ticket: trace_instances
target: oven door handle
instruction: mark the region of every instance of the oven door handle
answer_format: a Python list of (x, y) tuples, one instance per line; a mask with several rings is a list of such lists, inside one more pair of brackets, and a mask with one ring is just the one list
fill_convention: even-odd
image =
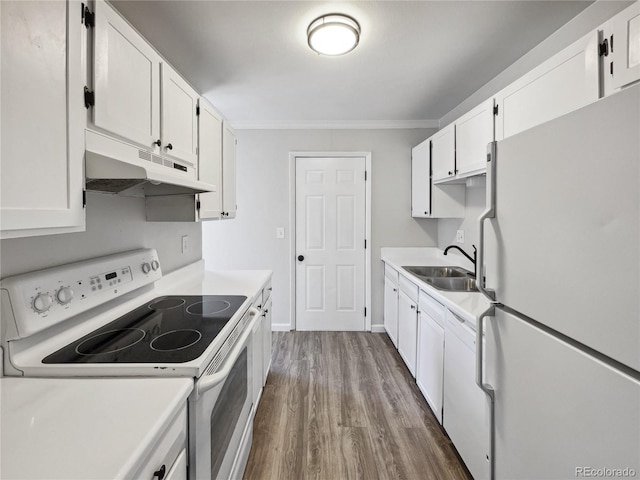
[(229, 374), (242, 351), (248, 338), (252, 334), (253, 326), (253, 322), (256, 318), (260, 318), (260, 312), (256, 309), (252, 307), (249, 310), (249, 315), (255, 318), (246, 325), (246, 328), (242, 335), (236, 342), (232, 350), (227, 357), (221, 369), (209, 377), (200, 379), (196, 384), (196, 389), (199, 396), (213, 388), (224, 380)]

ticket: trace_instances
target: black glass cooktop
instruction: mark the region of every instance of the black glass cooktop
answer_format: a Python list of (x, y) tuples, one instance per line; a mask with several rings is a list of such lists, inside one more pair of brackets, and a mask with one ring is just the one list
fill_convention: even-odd
[(156, 298), (95, 331), (75, 341), (43, 359), (44, 364), (83, 363), (184, 363), (198, 358), (207, 348), (248, 297), (242, 296), (168, 296)]

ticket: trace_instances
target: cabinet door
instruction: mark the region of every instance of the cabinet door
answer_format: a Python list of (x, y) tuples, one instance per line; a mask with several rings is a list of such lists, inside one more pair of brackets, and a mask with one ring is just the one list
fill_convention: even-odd
[(613, 88), (619, 88), (640, 79), (640, 2), (637, 1), (612, 19), (613, 37), (613, 45), (611, 49), (613, 58)]
[(251, 343), (253, 352), (252, 353), (252, 400), (254, 404), (254, 416), (263, 385), (263, 379), (264, 373), (263, 364), (264, 354), (263, 356), (264, 332), (263, 333), (264, 326), (263, 316), (254, 320)]
[(595, 32), (584, 37), (557, 54), (510, 85), (496, 95), (498, 110), (495, 120), (495, 136), (498, 141), (575, 110), (595, 101), (599, 98), (599, 84), (598, 33)]
[(103, 1), (95, 1), (94, 56), (94, 80), (95, 102), (93, 109), (93, 122), (95, 126), (134, 142), (150, 150), (160, 151), (154, 144), (160, 137), (160, 57), (150, 45), (115, 11)]
[(426, 312), (421, 311), (419, 315), (418, 332), (417, 364), (416, 371), (416, 382), (428, 403), (438, 420), (442, 423), (443, 376), (444, 354), (444, 329), (432, 318)]
[(80, 2), (0, 2), (2, 79), (1, 86), (1, 166), (0, 203), (2, 207), (0, 218), (1, 238), (43, 235), (84, 230), (85, 214), (83, 206), (83, 169), (85, 112), (82, 100), (83, 79), (82, 44), (86, 29), (81, 25)]
[(270, 369), (272, 353), (272, 302), (268, 301), (264, 309), (263, 343), (263, 368), (264, 372), (263, 381), (263, 385), (266, 384), (267, 377)]
[[(187, 480), (187, 460), (186, 449), (183, 449), (179, 454), (175, 461), (168, 472), (164, 478), (164, 480)], [(158, 475), (154, 475), (154, 477)]]
[(400, 290), (398, 298), (398, 350), (411, 374), (415, 377), (416, 354), (417, 340), (417, 304)]
[(161, 124), (162, 154), (187, 162), (192, 165), (197, 165), (197, 138), (198, 129), (196, 112), (199, 96), (197, 92), (167, 63), (162, 63), (161, 102)]
[(199, 101), (200, 111), (198, 118), (198, 168), (199, 180), (215, 185), (218, 191), (199, 195), (200, 205), (199, 214), (200, 220), (220, 218), (222, 210), (222, 118), (207, 101), (201, 98)]
[(411, 199), (412, 217), (428, 217), (430, 213), (430, 192), (431, 188), (430, 167), (430, 141), (426, 140), (412, 149), (411, 191)]
[(392, 282), (389, 278), (385, 277), (384, 292), (384, 326), (386, 331), (394, 346), (398, 347), (397, 337), (398, 339), (398, 288), (396, 284)]
[(223, 124), (223, 169), (222, 209), (224, 218), (235, 218), (236, 214), (236, 147), (237, 143), (235, 135), (228, 125)]
[(486, 171), (486, 158), (487, 144), (494, 140), (494, 102), (492, 97), (458, 119), (455, 123), (455, 138), (457, 176), (463, 177), (480, 174)]
[(434, 134), (431, 138), (431, 145), (432, 176), (434, 182), (455, 176), (455, 125), (451, 124)]

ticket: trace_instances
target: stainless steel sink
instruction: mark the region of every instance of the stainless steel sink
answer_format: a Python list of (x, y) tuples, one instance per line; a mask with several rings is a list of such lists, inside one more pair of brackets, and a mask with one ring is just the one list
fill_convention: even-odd
[(476, 279), (471, 277), (462, 278), (460, 277), (423, 277), (425, 282), (440, 290), (453, 291), (477, 291)]
[(451, 291), (460, 291), (473, 292), (478, 291), (475, 278), (473, 276), (472, 272), (459, 267), (443, 266), (403, 266), (402, 268), (416, 276), (428, 284), (440, 290)]
[(466, 277), (472, 273), (460, 267), (436, 266), (403, 266), (404, 269), (415, 275), (422, 277)]

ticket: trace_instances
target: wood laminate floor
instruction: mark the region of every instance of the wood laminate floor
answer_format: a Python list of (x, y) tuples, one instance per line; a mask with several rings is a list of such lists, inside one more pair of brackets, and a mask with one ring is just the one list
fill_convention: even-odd
[(255, 418), (253, 443), (244, 479), (298, 480), (313, 479), (329, 480), (352, 479), (471, 479), (470, 475), (457, 456), (450, 441), (439, 425), (387, 335), (361, 332), (274, 332), (274, 347), (272, 365)]

